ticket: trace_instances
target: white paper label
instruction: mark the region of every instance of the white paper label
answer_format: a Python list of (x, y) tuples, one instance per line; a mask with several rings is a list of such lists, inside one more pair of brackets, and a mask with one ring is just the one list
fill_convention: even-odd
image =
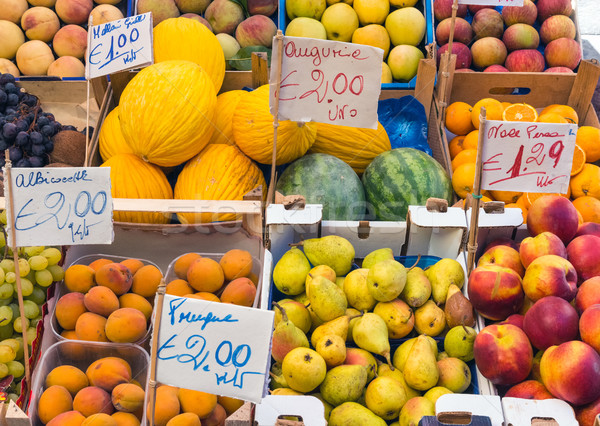
[(502, 6), (515, 6), (519, 7), (523, 6), (524, 0), (458, 0), (458, 4), (475, 5), (481, 5)]

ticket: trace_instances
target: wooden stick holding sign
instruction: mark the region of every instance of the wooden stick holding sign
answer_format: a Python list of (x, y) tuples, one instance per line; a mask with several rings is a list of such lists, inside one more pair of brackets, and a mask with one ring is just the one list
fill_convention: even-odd
[[(86, 127), (85, 132), (86, 136), (85, 145), (85, 154), (84, 165), (89, 165), (90, 145), (89, 125), (90, 119), (90, 81), (89, 74), (88, 76), (86, 72)], [(91, 41), (93, 22), (93, 15), (90, 13), (88, 22), (87, 45), (92, 46)]]
[(450, 75), (454, 73), (456, 62), (451, 60), (452, 56), (453, 37), (454, 37), (456, 19), (458, 7), (458, 0), (454, 0), (452, 6), (451, 23), (447, 51), (442, 56), (440, 63), (441, 68), (440, 88), (438, 92), (441, 109), (440, 115), (443, 123), (445, 119), (446, 110), (449, 101), (451, 88), (450, 79)]
[(279, 105), (281, 82), (283, 55), (283, 34), (281, 30), (278, 30), (274, 40), (278, 54), (278, 57), (275, 66), (275, 83), (274, 92), (275, 100), (273, 108), (273, 140), (272, 159), (270, 180), (267, 197), (267, 206), (274, 202), (275, 190), (277, 147), (279, 120)]

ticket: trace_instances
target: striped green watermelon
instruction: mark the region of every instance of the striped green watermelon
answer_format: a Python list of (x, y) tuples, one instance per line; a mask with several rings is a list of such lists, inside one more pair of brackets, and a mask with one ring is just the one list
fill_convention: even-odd
[(290, 164), (284, 171), (279, 178), (275, 189), (284, 195), (304, 195), (307, 204), (323, 204), (323, 220), (363, 220), (366, 202), (363, 186), (360, 179), (351, 167), (341, 160), (329, 154), (314, 153), (304, 156)]
[(374, 212), (377, 219), (393, 221), (405, 221), (409, 205), (425, 205), (426, 200), (431, 197), (446, 199), (450, 203), (453, 195), (451, 181), (443, 167), (434, 159), (422, 151), (411, 148), (397, 148), (380, 154), (372, 161), (363, 174), (362, 180), (369, 207)]

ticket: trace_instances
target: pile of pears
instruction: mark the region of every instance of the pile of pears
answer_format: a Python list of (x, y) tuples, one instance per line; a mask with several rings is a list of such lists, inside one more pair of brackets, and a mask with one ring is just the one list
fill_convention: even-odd
[[(435, 402), (442, 394), (465, 392), (471, 383), (471, 373), (467, 362), (473, 360), (473, 345), (476, 335), (473, 307), (461, 290), (465, 280), (463, 268), (455, 259), (444, 258), (424, 270), (414, 265), (408, 268), (394, 258), (392, 248), (382, 248), (369, 253), (361, 262), (355, 259), (355, 249), (346, 238), (330, 235), (320, 238), (308, 239), (292, 246), (275, 265), (273, 273), (274, 286), (285, 296), (274, 296), (275, 324), (272, 340), (272, 366), (270, 374), (271, 394), (310, 395), (320, 398), (325, 408), (325, 416), (329, 425), (417, 425), (422, 416), (435, 416)], [(443, 352), (437, 349), (443, 344)]]

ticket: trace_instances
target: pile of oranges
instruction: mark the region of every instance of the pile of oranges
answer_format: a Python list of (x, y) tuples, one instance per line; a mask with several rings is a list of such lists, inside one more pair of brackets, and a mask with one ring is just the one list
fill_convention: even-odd
[[(445, 125), (447, 130), (455, 135), (449, 142), (449, 150), (452, 161), (452, 185), (459, 198), (465, 199), (473, 190), (479, 133), (479, 120), (481, 108), (486, 107), (486, 119), (494, 120), (555, 123), (570, 123), (579, 124), (579, 119), (575, 110), (569, 106), (556, 104), (545, 107), (539, 113), (533, 106), (523, 103), (515, 103), (501, 102), (492, 98), (483, 98), (472, 106), (464, 102), (454, 102), (446, 109)], [(560, 194), (573, 200), (573, 204), (580, 214), (582, 222), (600, 222), (600, 167), (594, 163), (600, 160), (600, 129), (590, 126), (579, 126), (577, 133), (569, 189), (567, 194)], [(545, 194), (527, 193), (516, 191), (483, 191), (482, 201), (502, 201), (508, 206), (522, 209), (525, 223), (528, 209), (534, 200)]]

